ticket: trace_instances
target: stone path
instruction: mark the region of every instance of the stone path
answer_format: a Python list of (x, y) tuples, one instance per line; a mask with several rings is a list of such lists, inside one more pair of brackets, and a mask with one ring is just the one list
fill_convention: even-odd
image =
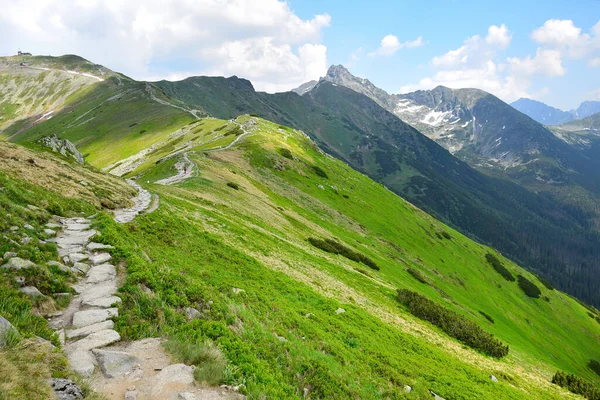
[(57, 330), (64, 345), (66, 354), (72, 369), (83, 376), (90, 376), (96, 369), (97, 362), (92, 350), (118, 342), (121, 336), (114, 330), (114, 323), (110, 318), (118, 316), (118, 309), (110, 306), (122, 302), (115, 294), (117, 290), (116, 267), (110, 263), (112, 257), (106, 250), (112, 247), (91, 241), (97, 232), (90, 228), (91, 220), (87, 218), (61, 218), (59, 222), (63, 229), (52, 241), (57, 244), (60, 256), (65, 265), (81, 277), (74, 288), (78, 294), (74, 297), (66, 310), (60, 315), (50, 321), (50, 326)]
[(159, 180), (154, 183), (164, 185), (169, 185), (182, 182), (192, 176), (195, 172), (196, 166), (188, 157), (188, 153), (184, 153), (182, 159), (175, 164), (175, 168), (177, 169), (177, 174), (173, 176)]
[(132, 199), (135, 203), (133, 207), (124, 209), (119, 209), (114, 211), (115, 216), (115, 220), (120, 223), (125, 223), (130, 222), (139, 214), (143, 212), (148, 209), (152, 200), (152, 195), (148, 191), (144, 189), (136, 182), (132, 180), (128, 179), (127, 183), (138, 190), (138, 195)]

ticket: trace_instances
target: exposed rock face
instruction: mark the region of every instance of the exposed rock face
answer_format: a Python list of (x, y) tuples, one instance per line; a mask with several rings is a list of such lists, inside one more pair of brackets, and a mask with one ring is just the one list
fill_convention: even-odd
[(38, 142), (43, 145), (52, 149), (52, 151), (57, 152), (67, 157), (71, 157), (75, 159), (79, 164), (84, 164), (84, 157), (71, 142), (65, 139), (59, 139), (54, 133), (53, 135), (41, 138)]
[(310, 91), (318, 82), (314, 80), (305, 83), (294, 89), (292, 89), (292, 92), (294, 92), (300, 95), (302, 95)]
[(84, 398), (82, 390), (72, 381), (68, 379), (56, 378), (50, 378), (49, 382), (52, 388), (55, 392), (55, 398), (58, 400), (71, 400), (82, 399)]
[(2, 268), (13, 269), (17, 270), (29, 268), (34, 266), (36, 265), (32, 262), (18, 257), (13, 257), (8, 260), (8, 262), (3, 265), (2, 264)]
[(4, 346), (5, 344), (6, 339), (6, 335), (10, 332), (18, 333), (16, 329), (12, 325), (9, 321), (4, 318), (0, 316), (0, 347)]

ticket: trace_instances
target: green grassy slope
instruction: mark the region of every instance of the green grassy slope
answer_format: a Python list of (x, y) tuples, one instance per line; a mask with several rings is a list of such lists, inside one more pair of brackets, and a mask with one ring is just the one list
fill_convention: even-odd
[[(234, 77), (226, 78), (193, 77), (180, 82), (159, 82), (155, 83), (167, 94), (192, 105), (199, 104), (215, 117), (228, 118), (247, 112), (287, 125), (302, 129), (317, 141), (322, 148), (378, 181), (434, 216), (478, 240), (492, 245), (530, 269), (542, 274), (555, 285), (593, 304), (600, 304), (596, 266), (600, 257), (600, 238), (596, 230), (597, 199), (582, 189), (574, 193), (569, 185), (560, 196), (543, 193), (536, 194), (508, 180), (491, 177), (475, 171), (365, 96), (348, 89), (324, 82), (303, 97), (292, 93), (268, 94), (253, 91), (250, 82)], [(557, 168), (546, 168), (546, 178), (551, 179)], [(522, 179), (530, 175), (526, 170)], [(518, 175), (518, 169), (510, 172)], [(538, 181), (532, 177), (532, 184)]]
[[(485, 255), (492, 250), (473, 242), (429, 216), (370, 179), (324, 153), (302, 133), (264, 120), (243, 116), (232, 122), (206, 118), (193, 124), (184, 136), (188, 157), (198, 165), (197, 174), (180, 184), (168, 187), (152, 183), (175, 173), (172, 151), (179, 143), (171, 143), (153, 153), (135, 172), (146, 187), (160, 196), (160, 208), (126, 225), (117, 225), (109, 215), (99, 214), (100, 241), (115, 245), (113, 256), (127, 266), (117, 327), (124, 339), (163, 336), (188, 345), (210, 341), (219, 347), (227, 359), (227, 366), (217, 373), (217, 381), (241, 387), (251, 398), (429, 398), (429, 389), (448, 399), (535, 399), (568, 398), (572, 396), (549, 381), (558, 368), (600, 383), (600, 379), (586, 366), (591, 359), (600, 359), (600, 326), (581, 305), (562, 293), (545, 288), (535, 277), (498, 255), (510, 272), (524, 275), (542, 290), (542, 299), (528, 298), (514, 282), (507, 282), (486, 262)], [(469, 319), (511, 347), (508, 357), (497, 360), (468, 348), (436, 328), (413, 317), (394, 297), (398, 288), (414, 290)], [(373, 259), (380, 271), (309, 245), (308, 237), (333, 238)], [(43, 179), (25, 174), (19, 166), (6, 170), (4, 164), (0, 168), (9, 180), (4, 186), (20, 184), (21, 193), (44, 197)], [(60, 204), (64, 213), (93, 210), (93, 206), (62, 199), (59, 193), (46, 193), (52, 204)], [(124, 190), (110, 178), (94, 180), (104, 194), (113, 192), (114, 203)], [(189, 306), (202, 310), (202, 318), (188, 321), (183, 310)], [(228, 149), (222, 149), (239, 137), (231, 133), (241, 124), (249, 131)], [(406, 269), (418, 270), (428, 283), (420, 283)], [(412, 393), (404, 393), (406, 383), (414, 388)], [(28, 185), (17, 183), (26, 178), (32, 179)], [(315, 173), (317, 165), (328, 177)], [(500, 382), (491, 382), (489, 375), (496, 376)], [(484, 312), (495, 321), (491, 322), (479, 312)], [(72, 174), (83, 169), (74, 166)], [(237, 183), (237, 190), (226, 183)]]
[[(494, 398), (558, 398), (567, 394), (548, 383), (554, 370), (562, 369), (600, 382), (587, 365), (590, 359), (599, 359), (600, 326), (583, 306), (558, 291), (546, 289), (535, 277), (501, 257), (512, 274), (522, 274), (537, 284), (545, 298), (528, 298), (514, 282), (506, 282), (485, 259), (488, 250), (438, 222), (363, 175), (319, 151), (302, 133), (261, 120), (256, 130), (227, 151), (209, 151), (191, 147), (188, 156), (199, 165), (198, 175), (177, 186), (152, 185), (153, 181), (168, 174), (168, 163), (137, 171), (148, 188), (161, 196), (161, 208), (123, 228), (106, 220), (102, 228), (108, 240), (129, 263), (119, 327), (126, 339), (164, 334), (182, 341), (212, 339), (224, 352), (231, 365), (226, 378), (229, 383), (244, 383), (251, 396), (300, 397), (306, 387), (310, 398), (424, 398), (428, 388), (449, 399)], [(414, 318), (394, 299), (396, 288), (412, 289), (469, 318), (510, 346), (509, 357), (500, 360), (492, 359), (463, 346), (435, 328)], [(382, 268), (378, 271), (310, 246), (307, 237), (334, 238), (373, 259)], [(204, 319), (186, 322), (182, 310), (186, 305), (205, 310)], [(429, 283), (422, 284), (407, 272), (407, 267), (419, 271)], [(403, 395), (403, 384), (414, 386), (417, 393)], [(290, 149), (294, 160), (281, 156), (280, 148)], [(315, 165), (326, 171), (327, 179), (312, 170)], [(493, 384), (488, 375), (498, 376), (501, 382)], [(239, 185), (239, 191), (227, 185), (229, 181)], [(480, 311), (492, 316), (492, 324)], [(340, 306), (347, 312), (335, 314)]]

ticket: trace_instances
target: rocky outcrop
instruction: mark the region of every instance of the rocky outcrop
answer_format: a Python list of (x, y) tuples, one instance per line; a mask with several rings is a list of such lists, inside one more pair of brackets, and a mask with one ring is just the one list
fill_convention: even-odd
[(18, 335), (18, 331), (12, 325), (9, 321), (4, 318), (0, 316), (0, 347), (5, 346), (7, 341), (7, 336), (13, 334), (14, 334)]
[(72, 381), (68, 379), (56, 378), (51, 378), (49, 381), (50, 385), (54, 391), (56, 400), (69, 400), (84, 399), (83, 390)]
[(56, 133), (51, 136), (47, 136), (42, 138), (37, 142), (53, 150), (51, 151), (57, 152), (67, 157), (71, 157), (75, 159), (79, 164), (84, 164), (84, 157), (70, 141), (66, 139), (61, 139), (56, 136)]

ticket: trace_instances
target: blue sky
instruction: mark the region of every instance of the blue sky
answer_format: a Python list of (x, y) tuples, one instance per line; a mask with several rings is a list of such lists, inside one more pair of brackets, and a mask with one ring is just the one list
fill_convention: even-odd
[(490, 92), (509, 102), (521, 97), (535, 98), (562, 109), (575, 108), (582, 100), (600, 100), (600, 0), (504, 1), (437, 0), (401, 1), (231, 0), (0, 0), (0, 55), (15, 54), (17, 49), (45, 55), (77, 54), (137, 79), (154, 80), (164, 79), (177, 80), (193, 75), (235, 75), (250, 79), (257, 89), (272, 92), (289, 90), (307, 81), (323, 76), (330, 64), (344, 64), (356, 75), (366, 78), (391, 93), (433, 88), (439, 84), (454, 87), (477, 87)]
[[(399, 92), (401, 87), (412, 84), (426, 77), (434, 75), (436, 69), (430, 64), (433, 58), (460, 47), (469, 36), (486, 34), (489, 26), (505, 24), (513, 36), (510, 45), (498, 53), (499, 62), (509, 57), (523, 58), (529, 55), (535, 55), (538, 44), (531, 37), (531, 33), (550, 19), (570, 20), (585, 33), (600, 21), (600, 1), (594, 0), (517, 1), (511, 0), (496, 1), (442, 0), (407, 1), (371, 1), (367, 2), (291, 0), (291, 9), (302, 18), (308, 18), (314, 14), (327, 13), (332, 16), (330, 26), (323, 30), (322, 43), (327, 46), (328, 61), (332, 64), (345, 64), (356, 75), (367, 78), (377, 85), (392, 93)], [(589, 67), (585, 60), (566, 59), (562, 61), (567, 73), (561, 76), (545, 76), (538, 74), (531, 77), (530, 94), (537, 94), (540, 100), (557, 107), (565, 109), (576, 108), (582, 100), (600, 100), (600, 67)], [(391, 57), (368, 57), (367, 54), (377, 48), (381, 39), (388, 34), (396, 35), (401, 42), (412, 40), (421, 35), (426, 44), (417, 48), (400, 50)], [(352, 60), (351, 53), (363, 48), (360, 59)], [(599, 48), (594, 57), (600, 56)]]

